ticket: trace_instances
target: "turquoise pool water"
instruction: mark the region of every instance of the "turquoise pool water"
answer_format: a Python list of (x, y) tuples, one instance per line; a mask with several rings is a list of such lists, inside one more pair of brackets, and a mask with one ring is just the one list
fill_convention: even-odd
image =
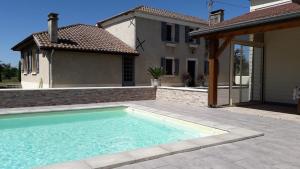
[(161, 122), (149, 119), (142, 116), (133, 115), (125, 111), (123, 107), (118, 108), (95, 109), (42, 113), (23, 115), (0, 116), (0, 169), (26, 169), (49, 164), (82, 159), (98, 155), (108, 154), (161, 144), (204, 136), (200, 132), (189, 128)]

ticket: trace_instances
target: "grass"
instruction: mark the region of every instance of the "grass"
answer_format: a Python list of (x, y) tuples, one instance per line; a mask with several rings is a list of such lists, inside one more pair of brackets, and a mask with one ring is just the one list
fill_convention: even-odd
[(20, 86), (21, 85), (20, 80), (19, 82), (17, 77), (14, 77), (10, 79), (2, 79), (2, 82), (0, 82), (0, 88), (8, 88), (10, 86)]

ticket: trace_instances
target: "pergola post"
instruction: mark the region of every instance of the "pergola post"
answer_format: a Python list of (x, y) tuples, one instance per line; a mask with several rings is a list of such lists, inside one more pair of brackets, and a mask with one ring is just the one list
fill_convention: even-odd
[(218, 63), (219, 65), (218, 56), (219, 40), (217, 39), (209, 39), (209, 77), (208, 96), (208, 106), (211, 107), (216, 107), (217, 105), (217, 93), (218, 75)]

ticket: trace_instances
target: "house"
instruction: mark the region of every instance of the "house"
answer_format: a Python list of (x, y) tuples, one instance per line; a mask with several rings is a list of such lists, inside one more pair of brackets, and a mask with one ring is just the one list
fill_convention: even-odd
[(71, 25), (64, 27), (58, 29), (57, 22), (58, 18), (57, 14), (51, 13), (48, 20), (48, 32), (44, 32), (34, 33), (12, 48), (14, 51), (21, 51), (22, 74), (21, 78), (22, 88), (46, 88), (69, 87), (79, 87), (83, 86), (87, 87), (100, 85), (103, 86), (116, 86), (122, 84), (122, 60), (137, 56), (138, 52), (108, 32), (101, 28), (95, 26), (80, 24)]
[(173, 86), (181, 86), (182, 82), (181, 78), (182, 74), (189, 72), (193, 79), (193, 83), (197, 82), (198, 75), (205, 73), (205, 43), (204, 39), (192, 39), (188, 33), (194, 30), (201, 29), (208, 26), (207, 21), (194, 17), (154, 8), (144, 6), (140, 6), (120, 14), (97, 23), (98, 26), (106, 30), (139, 52), (139, 56), (135, 58), (135, 79), (134, 83), (137, 85), (149, 85), (149, 79), (151, 78), (147, 72), (147, 68), (151, 66), (162, 66), (165, 70), (166, 75), (162, 79), (162, 85)]
[(159, 67), (163, 67), (165, 71), (165, 75), (162, 79), (162, 85), (177, 86), (183, 85), (181, 78), (183, 74), (188, 72), (192, 77), (191, 85), (196, 85), (198, 76), (209, 72), (204, 66), (208, 64), (205, 43), (204, 39), (194, 39), (190, 37), (188, 33), (194, 30), (201, 29), (208, 26), (207, 21), (194, 17), (159, 9), (142, 6), (140, 6), (99, 22), (94, 26), (80, 24), (57, 28), (58, 19), (57, 14), (50, 14), (48, 20), (49, 26), (48, 31), (33, 34), (12, 48), (14, 51), (21, 51), (22, 69), (22, 84), (23, 88), (47, 88), (70, 87), (125, 86), (142, 85), (150, 85), (150, 76), (146, 69), (154, 66)]
[[(298, 0), (251, 0), (251, 5), (250, 12), (211, 26), (208, 28), (195, 31), (189, 34), (195, 38), (204, 38), (209, 41), (209, 87), (208, 94), (209, 96), (208, 103), (210, 107), (215, 107), (221, 105), (227, 105), (258, 102), (259, 103), (269, 103), (293, 105), (297, 104), (297, 100), (293, 100), (293, 89), (300, 84), (300, 58), (298, 49), (300, 42), (300, 6)], [(229, 71), (227, 79), (229, 86), (228, 88), (221, 88), (218, 84), (218, 73), (219, 65), (227, 65)], [(245, 36), (249, 38), (240, 40), (234, 39), (239, 36)], [(230, 48), (229, 52), (224, 51), (228, 48)]]

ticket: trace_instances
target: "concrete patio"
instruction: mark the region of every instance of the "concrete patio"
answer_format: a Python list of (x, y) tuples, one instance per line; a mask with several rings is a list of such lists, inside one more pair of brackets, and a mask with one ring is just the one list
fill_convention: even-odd
[(153, 160), (143, 162), (121, 167), (118, 169), (204, 169), (287, 169), (296, 169), (300, 168), (300, 163), (299, 159), (300, 155), (300, 119), (298, 115), (285, 114), (281, 113), (252, 109), (232, 107), (232, 108), (211, 109), (204, 107), (189, 106), (159, 101), (140, 101), (133, 103), (140, 105), (167, 111), (173, 112), (180, 115), (191, 116), (197, 118), (250, 129), (262, 132), (266, 135), (265, 136), (229, 144), (207, 148), (195, 151), (173, 155)]

